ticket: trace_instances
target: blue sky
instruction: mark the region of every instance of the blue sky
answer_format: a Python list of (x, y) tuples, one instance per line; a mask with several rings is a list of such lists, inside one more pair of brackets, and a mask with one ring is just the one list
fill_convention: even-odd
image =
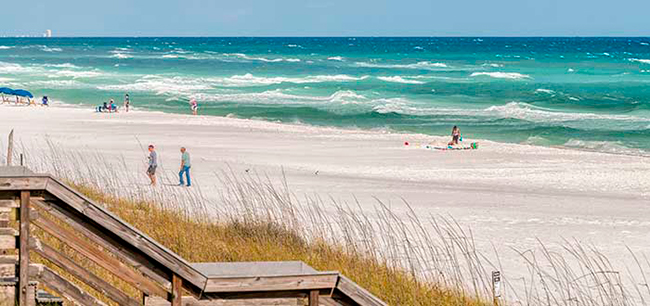
[(51, 28), (56, 36), (650, 36), (650, 0), (443, 0), (233, 0), (229, 1), (213, 0), (20, 0), (2, 2), (4, 12), (0, 20), (0, 35), (39, 34)]

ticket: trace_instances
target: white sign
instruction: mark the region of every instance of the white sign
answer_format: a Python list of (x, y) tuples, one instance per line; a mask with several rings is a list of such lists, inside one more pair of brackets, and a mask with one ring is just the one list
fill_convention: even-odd
[(501, 276), (500, 271), (494, 271), (493, 270), (492, 275), (493, 293), (495, 298), (501, 297)]

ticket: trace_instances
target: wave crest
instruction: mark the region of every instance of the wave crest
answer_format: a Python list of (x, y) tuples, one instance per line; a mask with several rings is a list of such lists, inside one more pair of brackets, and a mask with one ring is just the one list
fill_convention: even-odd
[(527, 79), (532, 78), (528, 75), (514, 72), (475, 72), (470, 75), (472, 77), (486, 76), (494, 78), (505, 79)]

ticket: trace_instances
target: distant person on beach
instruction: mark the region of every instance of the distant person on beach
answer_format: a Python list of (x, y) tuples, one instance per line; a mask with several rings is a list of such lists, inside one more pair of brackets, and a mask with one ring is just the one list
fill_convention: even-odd
[(456, 145), (458, 145), (460, 137), (461, 137), (460, 130), (461, 129), (456, 126), (454, 126), (451, 133), (452, 137), (452, 141), (448, 143), (449, 146)]
[(193, 115), (197, 115), (198, 113), (198, 104), (196, 100), (197, 99), (192, 98), (190, 101), (190, 105)]
[(43, 96), (42, 101), (41, 107), (42, 106), (49, 106), (49, 100), (47, 96)]
[(126, 93), (125, 96), (124, 100), (124, 104), (125, 112), (128, 112), (130, 107), (130, 98), (128, 93)]
[(181, 155), (181, 162), (179, 175), (180, 179), (180, 183), (179, 186), (183, 186), (184, 185), (183, 174), (185, 174), (187, 181), (187, 187), (191, 187), (190, 168), (191, 167), (190, 156), (188, 152), (187, 152), (185, 147), (181, 147), (180, 149)]
[(107, 102), (103, 102), (103, 105), (98, 106), (96, 110), (99, 112), (105, 112), (103, 111), (108, 110), (108, 106)]
[(150, 153), (148, 157), (148, 167), (147, 172), (146, 172), (151, 181), (150, 185), (152, 186), (156, 186), (156, 178), (157, 158), (157, 154), (155, 151), (154, 145), (150, 145), (149, 144), (148, 149)]

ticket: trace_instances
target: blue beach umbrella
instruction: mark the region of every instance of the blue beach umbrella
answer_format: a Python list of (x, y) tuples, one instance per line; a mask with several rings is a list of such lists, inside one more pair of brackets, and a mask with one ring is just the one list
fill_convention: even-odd
[(6, 87), (0, 87), (0, 94), (4, 94), (13, 95), (14, 92), (15, 91), (10, 88)]
[(33, 98), (33, 96), (30, 92), (25, 90), (19, 89), (20, 90), (15, 90), (13, 91), (13, 95), (24, 97)]

